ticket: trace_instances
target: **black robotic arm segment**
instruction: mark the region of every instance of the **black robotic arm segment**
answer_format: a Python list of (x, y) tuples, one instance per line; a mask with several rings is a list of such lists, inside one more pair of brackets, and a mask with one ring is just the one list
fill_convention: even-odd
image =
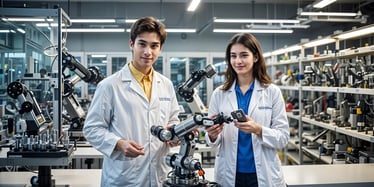
[(192, 102), (193, 100), (194, 88), (199, 84), (206, 78), (211, 78), (216, 72), (214, 66), (210, 64), (208, 64), (205, 69), (206, 70), (200, 70), (192, 72), (190, 78), (179, 86), (178, 87), (178, 94), (185, 99), (186, 102)]
[(63, 66), (66, 67), (72, 71), (81, 78), (84, 82), (89, 83), (91, 83), (95, 85), (101, 81), (104, 77), (98, 67), (94, 66), (87, 68), (82, 65), (74, 56), (65, 51), (63, 51), (62, 54), (62, 58)]

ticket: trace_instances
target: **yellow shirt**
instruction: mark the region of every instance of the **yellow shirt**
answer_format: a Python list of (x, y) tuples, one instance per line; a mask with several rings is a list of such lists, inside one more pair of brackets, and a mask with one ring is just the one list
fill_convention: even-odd
[(153, 67), (151, 70), (149, 74), (148, 75), (144, 75), (143, 73), (139, 71), (133, 66), (133, 62), (132, 61), (129, 65), (129, 68), (132, 74), (137, 81), (143, 89), (148, 99), (148, 101), (150, 101), (152, 88), (153, 72)]

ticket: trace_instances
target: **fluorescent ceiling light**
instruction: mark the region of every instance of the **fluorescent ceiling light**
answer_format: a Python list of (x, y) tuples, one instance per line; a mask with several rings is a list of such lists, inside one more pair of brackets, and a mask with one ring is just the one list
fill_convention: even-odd
[[(182, 28), (178, 29), (166, 29), (166, 32), (173, 33), (195, 33), (196, 31), (196, 29), (185, 29)], [(126, 32), (131, 32), (131, 29), (126, 29)]]
[(352, 38), (360, 36), (374, 33), (374, 25), (371, 25), (371, 26), (363, 28), (361, 28), (347, 32), (348, 33), (343, 33), (336, 36), (336, 38), (341, 39), (345, 39)]
[(108, 56), (104, 54), (92, 54), (91, 57), (94, 58), (105, 58)]
[[(58, 23), (36, 23), (35, 25), (38, 27), (57, 27), (58, 25)], [(66, 24), (62, 23), (62, 26), (65, 27), (65, 25)]]
[(25, 34), (25, 30), (21, 29), (22, 28), (17, 28), (17, 32), (18, 31), (23, 34)]
[(256, 33), (273, 33), (288, 34), (293, 33), (293, 30), (285, 30), (281, 29), (275, 30), (276, 29), (268, 30), (252, 29), (213, 29), (213, 32), (220, 33), (237, 33), (241, 32)]
[(187, 11), (191, 11), (189, 12), (195, 11), (198, 5), (199, 5), (201, 0), (191, 0), (191, 2), (189, 6), (188, 7)]
[(358, 13), (341, 12), (301, 12), (300, 15), (305, 16), (336, 16), (349, 17), (353, 17), (358, 16)]
[(132, 23), (136, 22), (137, 19), (125, 19), (125, 23)]
[(337, 0), (321, 0), (312, 6), (315, 8), (322, 8), (336, 1)]
[(37, 21), (41, 22), (46, 20), (43, 18), (2, 18), (2, 20), (7, 21), (23, 22), (39, 22)]
[[(125, 23), (133, 23), (137, 21), (139, 19), (125, 19), (125, 21), (124, 19)], [(157, 19), (158, 21), (163, 22), (166, 20), (164, 19)]]
[(114, 23), (117, 21), (114, 19), (71, 19), (70, 21), (73, 23)]
[(175, 33), (195, 33), (196, 31), (196, 29), (166, 29), (166, 32)]
[(216, 23), (300, 23), (300, 20), (296, 20), (278, 19), (221, 19), (215, 18), (214, 21)]
[(290, 25), (286, 24), (282, 24), (279, 26), (283, 28), (287, 28), (294, 29), (292, 28), (297, 29), (306, 29), (310, 27), (310, 25), (306, 25), (296, 24)]
[(11, 31), (9, 30), (0, 30), (0, 33), (9, 33)]
[(322, 38), (324, 39), (319, 39), (314, 41), (308, 42), (302, 45), (307, 48), (309, 47), (313, 47), (315, 46), (327, 44), (335, 42), (336, 40), (332, 38)]
[(125, 32), (125, 29), (115, 28), (69, 28), (65, 30), (68, 32), (103, 32), (101, 33), (106, 32)]

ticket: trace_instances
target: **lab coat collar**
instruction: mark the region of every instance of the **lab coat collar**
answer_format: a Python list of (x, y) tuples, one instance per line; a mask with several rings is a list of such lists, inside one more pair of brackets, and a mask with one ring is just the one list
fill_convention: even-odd
[[(248, 110), (248, 115), (250, 116), (257, 107), (259, 103), (262, 99), (262, 91), (264, 88), (261, 84), (256, 78), (254, 84), (254, 91), (253, 91), (250, 103)], [(232, 108), (238, 108), (238, 106), (236, 96), (235, 87), (236, 81), (235, 81), (229, 90), (230, 94), (229, 99), (229, 103), (230, 103)]]
[[(129, 85), (129, 88), (136, 92), (137, 94), (147, 101), (149, 101), (148, 100), (144, 92), (140, 86), (138, 85), (140, 84), (134, 84), (136, 83), (136, 79), (133, 77), (129, 68), (129, 63), (128, 63), (122, 68), (121, 77), (122, 82), (126, 83), (126, 81)], [(150, 102), (150, 106), (152, 106), (158, 98), (156, 98), (157, 94), (153, 94), (155, 93), (159, 92), (158, 91), (159, 86), (156, 86), (161, 83), (161, 79), (159, 75), (155, 70), (153, 73), (152, 89), (151, 100), (148, 102)]]

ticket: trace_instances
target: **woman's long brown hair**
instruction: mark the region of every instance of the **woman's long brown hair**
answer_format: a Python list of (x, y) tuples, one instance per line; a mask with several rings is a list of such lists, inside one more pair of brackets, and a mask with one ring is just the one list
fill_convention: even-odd
[(253, 66), (253, 72), (254, 78), (260, 81), (261, 85), (266, 86), (273, 82), (267, 72), (266, 67), (265, 61), (261, 47), (258, 41), (252, 34), (246, 33), (238, 33), (233, 36), (227, 46), (226, 51), (225, 58), (227, 65), (227, 69), (225, 75), (226, 80), (223, 84), (223, 85), (222, 89), (226, 91), (230, 89), (234, 82), (237, 78), (237, 74), (234, 70), (231, 64), (231, 47), (235, 44), (241, 44), (248, 48), (258, 60), (257, 61)]

